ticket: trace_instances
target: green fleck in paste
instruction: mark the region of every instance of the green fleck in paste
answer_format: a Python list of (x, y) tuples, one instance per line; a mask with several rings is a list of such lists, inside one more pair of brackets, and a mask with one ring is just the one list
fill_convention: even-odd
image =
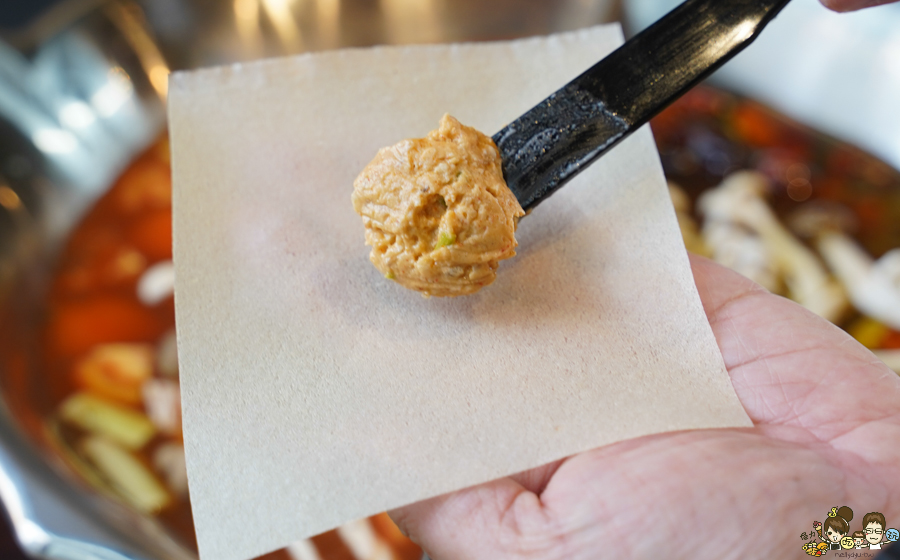
[(456, 241), (456, 235), (451, 233), (441, 231), (439, 237), (439, 238), (435, 246), (435, 250), (454, 244)]

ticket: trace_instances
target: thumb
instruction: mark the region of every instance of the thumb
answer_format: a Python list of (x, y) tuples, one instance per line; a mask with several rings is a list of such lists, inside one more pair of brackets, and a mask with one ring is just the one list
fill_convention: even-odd
[(546, 536), (547, 519), (536, 495), (511, 478), (505, 478), (433, 498), (391, 511), (390, 516), (402, 531), (425, 550), (433, 560), (507, 559), (549, 552), (554, 544)]

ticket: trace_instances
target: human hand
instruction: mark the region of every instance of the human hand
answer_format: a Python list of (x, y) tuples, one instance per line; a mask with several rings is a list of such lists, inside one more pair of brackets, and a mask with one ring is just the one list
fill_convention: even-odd
[(821, 0), (822, 4), (828, 8), (838, 12), (846, 12), (859, 10), (865, 8), (896, 2), (897, 0)]
[(603, 447), (523, 473), (414, 504), (390, 513), (399, 526), (435, 560), (502, 559), (521, 560), (619, 558), (748, 558), (800, 556), (799, 532), (834, 506), (851, 505), (857, 508), (854, 527), (868, 511), (882, 511), (889, 523), (900, 519), (900, 378), (843, 331), (786, 299), (770, 294), (749, 280), (706, 259), (691, 256), (697, 287), (736, 391), (755, 427), (747, 429), (700, 430), (652, 435)]

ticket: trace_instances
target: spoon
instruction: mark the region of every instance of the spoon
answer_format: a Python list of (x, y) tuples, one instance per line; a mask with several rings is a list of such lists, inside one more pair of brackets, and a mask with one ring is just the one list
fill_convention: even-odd
[(622, 140), (751, 43), (789, 0), (688, 0), (498, 132), (492, 137), (500, 151), (504, 178), (525, 211), (530, 210)]

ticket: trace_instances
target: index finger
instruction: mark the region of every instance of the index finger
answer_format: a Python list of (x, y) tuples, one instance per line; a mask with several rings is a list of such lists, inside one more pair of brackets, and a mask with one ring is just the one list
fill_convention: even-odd
[(822, 4), (826, 7), (834, 11), (841, 12), (848, 12), (895, 2), (896, 0), (821, 0)]

